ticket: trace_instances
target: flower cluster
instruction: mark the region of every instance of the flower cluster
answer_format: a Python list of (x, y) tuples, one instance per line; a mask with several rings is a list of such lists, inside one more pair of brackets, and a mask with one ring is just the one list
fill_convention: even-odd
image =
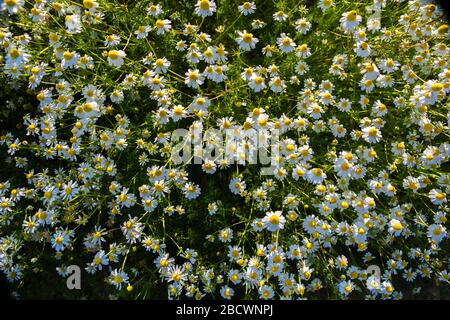
[[(439, 6), (428, 0), (314, 1), (302, 6), (298, 1), (222, 2), (211, 0), (158, 2), (145, 0), (126, 5), (121, 1), (4, 0), (0, 10), (0, 80), (2, 84), (0, 126), (0, 269), (16, 287), (50, 265), (65, 280), (70, 264), (82, 265), (86, 276), (103, 289), (101, 297), (217, 298), (301, 299), (330, 298), (402, 299), (403, 295), (420, 297), (426, 289), (437, 284), (448, 292), (450, 281), (447, 223), (450, 183), (449, 158), (450, 32)], [(182, 149), (191, 151), (187, 161), (176, 161), (174, 154)], [(184, 128), (185, 138), (181, 144), (171, 132)], [(268, 155), (270, 166), (260, 162), (261, 151)]]

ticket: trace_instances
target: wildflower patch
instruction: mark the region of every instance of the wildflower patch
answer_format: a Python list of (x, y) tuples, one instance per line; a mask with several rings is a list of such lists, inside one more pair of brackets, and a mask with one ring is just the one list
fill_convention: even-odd
[[(0, 4), (0, 269), (17, 297), (175, 299), (392, 299), (449, 296), (448, 194), (450, 189), (449, 156), (450, 32), (441, 8), (433, 1), (405, 0), (341, 1), (238, 1), (198, 0), (194, 1), (6, 0)], [(181, 309), (179, 313), (208, 315), (209, 309)]]

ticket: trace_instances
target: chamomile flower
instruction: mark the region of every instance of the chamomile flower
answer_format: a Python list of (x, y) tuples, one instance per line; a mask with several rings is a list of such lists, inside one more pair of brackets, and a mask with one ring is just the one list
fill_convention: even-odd
[(286, 87), (285, 82), (281, 79), (279, 77), (275, 77), (271, 79), (269, 83), (270, 89), (274, 92), (282, 92)]
[(274, 297), (274, 293), (273, 288), (267, 285), (264, 285), (259, 288), (259, 290), (260, 298), (266, 300), (271, 299)]
[(7, 0), (1, 3), (1, 10), (7, 10), (9, 14), (14, 14), (18, 12), (24, 5), (24, 0)]
[(327, 177), (324, 171), (320, 168), (314, 168), (307, 171), (306, 179), (310, 182), (314, 184), (321, 184), (324, 180)]
[(249, 15), (254, 13), (256, 9), (256, 6), (254, 2), (244, 2), (244, 3), (238, 6), (238, 11), (244, 15), (245, 16)]
[(447, 202), (446, 194), (442, 191), (439, 189), (431, 189), (428, 195), (431, 201), (434, 205), (440, 205)]
[(156, 33), (157, 35), (161, 35), (167, 32), (172, 28), (171, 25), (171, 21), (167, 19), (157, 19), (154, 25), (155, 30), (156, 28)]
[(63, 68), (74, 68), (77, 64), (80, 58), (80, 56), (79, 54), (75, 52), (65, 51), (63, 54), (63, 58), (61, 62), (62, 69)]
[(122, 286), (123, 285), (127, 283), (129, 279), (128, 274), (123, 271), (119, 269), (116, 269), (112, 270), (108, 279), (110, 284), (114, 285), (118, 290), (121, 290)]
[(339, 291), (342, 295), (347, 296), (353, 291), (355, 287), (353, 282), (349, 280), (347, 281), (343, 281), (339, 283), (338, 288), (339, 286)]
[(160, 4), (155, 4), (151, 3), (151, 4), (147, 6), (147, 14), (152, 16), (155, 17), (156, 17), (162, 14), (163, 12), (163, 10)]
[(157, 58), (153, 63), (154, 71), (156, 73), (166, 73), (168, 68), (171, 64), (165, 57), (161, 58)]
[(80, 33), (82, 28), (81, 24), (81, 20), (79, 15), (77, 14), (72, 14), (70, 15), (66, 15), (65, 17), (65, 21), (66, 31), (71, 34), (75, 34)]
[[(372, 50), (370, 46), (367, 42), (361, 41), (362, 42), (355, 43), (355, 45), (354, 52), (360, 57), (365, 58), (371, 55), (372, 51)], [(371, 81), (373, 80), (367, 79), (365, 80), (369, 80)]]
[(282, 33), (277, 39), (277, 43), (278, 47), (282, 52), (287, 53), (294, 51), (294, 50), (296, 46), (295, 42), (288, 36), (284, 33)]
[(214, 0), (198, 0), (195, 6), (195, 13), (199, 16), (203, 18), (207, 17), (208, 16), (212, 16), (213, 14), (216, 10), (216, 5)]
[(105, 37), (104, 45), (110, 47), (118, 45), (120, 42), (120, 37), (118, 35), (112, 34)]
[(205, 97), (200, 95), (196, 95), (194, 98), (194, 99), (190, 106), (192, 108), (195, 110), (200, 111), (205, 111), (210, 107), (211, 103), (208, 97)]
[(256, 45), (259, 41), (259, 39), (255, 37), (250, 33), (245, 30), (237, 32), (238, 36), (235, 40), (238, 44), (240, 49), (245, 50), (243, 51), (248, 51), (255, 48)]
[(187, 183), (184, 188), (184, 193), (187, 199), (190, 200), (197, 198), (200, 194), (201, 191), (199, 186), (196, 185), (192, 183)]
[(266, 88), (266, 85), (263, 77), (262, 76), (255, 73), (256, 74), (253, 74), (249, 80), (249, 86), (253, 91), (258, 92), (259, 92), (265, 88)]
[(229, 187), (232, 193), (236, 194), (237, 195), (241, 194), (244, 190), (245, 192), (246, 185), (245, 181), (242, 181), (242, 179), (238, 177), (230, 180)]
[(226, 228), (222, 230), (220, 230), (218, 236), (220, 241), (225, 243), (226, 242), (231, 242), (231, 241), (233, 237), (233, 232), (230, 228)]
[(367, 127), (362, 129), (363, 135), (364, 140), (368, 142), (369, 143), (377, 143), (381, 140), (382, 134), (381, 136), (381, 131), (377, 128), (373, 126), (369, 126)]
[(309, 31), (311, 27), (311, 23), (306, 18), (302, 18), (295, 21), (295, 27), (298, 32), (304, 35)]
[(95, 0), (83, 0), (83, 6), (92, 14), (94, 14), (99, 5)]
[(440, 224), (433, 224), (428, 227), (427, 236), (434, 241), (438, 243), (442, 241), (447, 235), (446, 228)]
[(107, 54), (107, 60), (110, 66), (121, 67), (124, 61), (125, 56), (126, 58), (126, 53), (122, 50), (109, 50)]
[(278, 10), (280, 11), (275, 12), (272, 16), (274, 20), (279, 22), (286, 21), (288, 19), (288, 15), (282, 10)]
[(324, 11), (325, 11), (335, 6), (334, 0), (320, 0), (318, 5), (321, 10)]
[(341, 26), (344, 30), (346, 32), (353, 31), (360, 23), (362, 21), (362, 17), (354, 10), (351, 11), (343, 13), (340, 19)]
[(71, 234), (66, 231), (61, 229), (55, 232), (52, 237), (51, 240), (52, 247), (58, 252), (64, 251), (64, 250), (70, 243), (71, 238)]
[(400, 221), (396, 219), (392, 219), (389, 224), (390, 224), (389, 231), (390, 232), (397, 236), (398, 236), (403, 232), (405, 227), (403, 223)]
[(265, 228), (270, 231), (273, 232), (283, 229), (286, 221), (281, 211), (275, 211), (273, 212), (271, 211), (266, 213), (266, 215), (262, 220), (263, 223)]
[(187, 86), (195, 89), (196, 88), (203, 84), (204, 80), (204, 78), (201, 74), (198, 69), (188, 69), (188, 70), (185, 74), (186, 77), (184, 82)]
[(234, 290), (228, 286), (225, 286), (221, 288), (220, 293), (223, 298), (228, 300), (232, 298), (234, 295)]
[(147, 37), (149, 32), (151, 31), (151, 26), (145, 25), (141, 26), (139, 26), (137, 30), (133, 33), (135, 34), (137, 39), (142, 39)]

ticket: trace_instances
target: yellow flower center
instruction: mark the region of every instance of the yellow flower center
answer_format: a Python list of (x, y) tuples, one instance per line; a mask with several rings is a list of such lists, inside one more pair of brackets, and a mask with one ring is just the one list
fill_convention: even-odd
[(67, 51), (63, 53), (63, 58), (66, 60), (71, 60), (73, 57), (73, 53), (72, 53), (68, 51)]
[(353, 22), (355, 22), (357, 18), (357, 12), (354, 10), (353, 10), (347, 13), (347, 20)]
[(94, 108), (92, 104), (90, 103), (86, 103), (82, 105), (82, 107), (83, 111), (87, 113), (92, 112)]
[(375, 137), (377, 135), (378, 131), (378, 129), (373, 127), (368, 130), (368, 135), (372, 137)]
[(243, 41), (247, 43), (250, 43), (251, 42), (253, 38), (252, 34), (248, 33), (245, 33), (242, 37)]
[(440, 26), (440, 28), (439, 26), (437, 30), (438, 34), (443, 35), (444, 35), (448, 32), (449, 28), (450, 27), (446, 24), (443, 25)]
[(120, 55), (118, 51), (116, 50), (110, 50), (108, 53), (108, 57), (112, 60), (116, 60), (118, 59)]
[(440, 200), (441, 201), (445, 199), (445, 194), (443, 193), (438, 192), (437, 194), (436, 192), (436, 199)]
[(113, 280), (116, 284), (120, 284), (122, 281), (123, 280), (121, 276), (119, 275), (115, 275), (117, 276), (114, 276)]
[(342, 162), (341, 169), (344, 171), (348, 171), (350, 168), (350, 164), (348, 162), (344, 162), (343, 164)]
[(64, 239), (60, 236), (59, 236), (55, 238), (55, 243), (59, 245), (60, 244), (62, 244), (63, 240)]
[(5, 0), (5, 4), (8, 6), (12, 7), (16, 5), (17, 4), (17, 0)]
[(441, 232), (441, 228), (435, 228), (432, 233), (433, 233), (434, 236), (440, 236), (442, 231)]
[(280, 219), (278, 215), (271, 215), (269, 219), (269, 221), (271, 224), (278, 225), (280, 221)]
[(282, 41), (283, 46), (289, 46), (291, 44), (291, 40), (290, 39), (286, 37), (286, 39), (285, 37)]
[(256, 76), (258, 77), (255, 77), (254, 81), (257, 85), (261, 85), (263, 81), (263, 78), (260, 76)]
[(95, 6), (95, 2), (92, 0), (83, 0), (83, 4), (86, 8), (91, 9)]
[(164, 22), (165, 21), (158, 19), (155, 24), (158, 29), (160, 29), (164, 27)]
[(199, 6), (201, 10), (209, 10), (210, 6), (210, 4), (209, 0), (201, 0)]
[(395, 222), (392, 226), (395, 231), (399, 231), (403, 229), (403, 227), (401, 223), (399, 222)]
[(317, 177), (322, 175), (322, 170), (320, 168), (316, 168), (312, 170), (314, 175), (317, 176)]
[(441, 83), (435, 83), (431, 86), (431, 90), (435, 92), (440, 92), (443, 88), (443, 84)]
[(189, 73), (189, 78), (191, 81), (195, 81), (198, 80), (199, 76), (197, 72), (194, 71)]

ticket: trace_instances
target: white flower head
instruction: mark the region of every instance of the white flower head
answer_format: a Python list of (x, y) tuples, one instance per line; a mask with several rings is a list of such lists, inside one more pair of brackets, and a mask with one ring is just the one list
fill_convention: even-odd
[(265, 217), (262, 220), (263, 223), (265, 228), (270, 231), (273, 232), (283, 229), (286, 221), (281, 211), (270, 211), (268, 212), (267, 212)]
[(215, 0), (198, 0), (195, 6), (195, 13), (199, 16), (203, 18), (207, 17), (208, 16), (212, 16), (213, 14), (216, 10), (216, 5), (214, 1)]
[(258, 38), (254, 37), (253, 34), (250, 33), (245, 30), (241, 31), (237, 31), (239, 37), (234, 40), (239, 44), (240, 49), (247, 51), (248, 51), (255, 48), (256, 44), (259, 42)]
[(107, 54), (107, 60), (110, 66), (121, 67), (124, 61), (125, 56), (126, 58), (126, 54), (124, 51), (120, 50), (109, 50)]

